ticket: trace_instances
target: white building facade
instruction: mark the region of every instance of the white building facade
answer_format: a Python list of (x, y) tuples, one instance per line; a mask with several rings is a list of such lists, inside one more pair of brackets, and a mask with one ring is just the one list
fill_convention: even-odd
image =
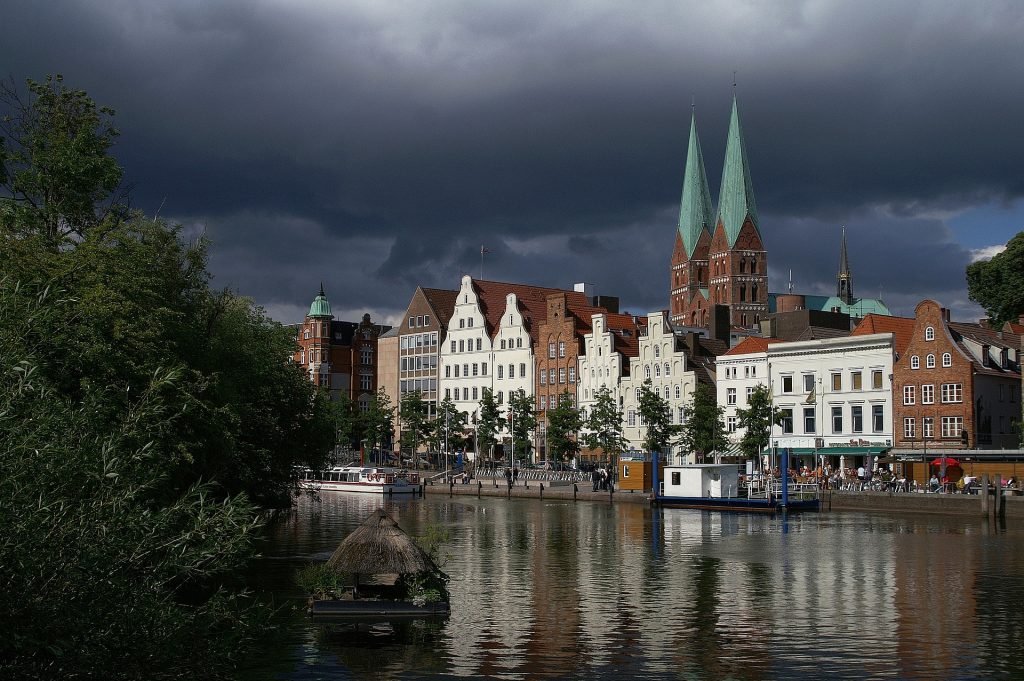
[[(734, 442), (739, 442), (744, 430), (738, 427), (738, 410), (747, 407), (750, 395), (757, 385), (771, 385), (773, 404), (783, 412), (783, 422), (772, 429), (771, 445), (789, 449), (809, 466), (821, 462), (836, 464), (832, 458), (843, 456), (845, 448), (853, 458), (893, 446), (893, 411), (891, 386), (893, 366), (893, 334), (887, 333), (866, 335), (793, 342), (771, 342), (760, 352), (727, 353), (718, 362), (718, 399), (725, 409), (726, 425)], [(845, 464), (850, 465), (855, 459), (849, 458)]]
[(608, 388), (617, 405), (621, 406), (623, 402), (621, 387), (623, 372), (629, 368), (629, 363), (615, 348), (614, 332), (608, 329), (606, 314), (593, 314), (592, 319), (592, 331), (583, 335), (583, 352), (578, 359), (577, 403), (585, 417), (594, 405), (596, 394), (601, 388)]
[[(651, 388), (668, 402), (674, 424), (685, 424), (687, 406), (691, 401), (697, 382), (696, 373), (688, 369), (688, 361), (685, 346), (677, 341), (665, 311), (648, 314), (646, 334), (640, 334), (638, 356), (630, 359), (630, 374), (621, 380), (621, 390), (624, 419), (624, 435), (628, 440), (631, 449), (641, 450), (646, 429), (639, 412), (639, 402), (640, 388), (648, 378), (652, 381)], [(691, 457), (678, 445), (673, 445), (669, 461), (676, 463), (687, 463)]]
[(504, 311), (492, 337), (477, 291), (470, 276), (463, 276), (454, 311), (450, 320), (445, 342), (440, 349), (439, 392), (442, 398), (451, 398), (458, 409), (472, 416), (477, 410), (485, 388), (492, 390), (500, 403), (506, 404), (509, 394), (522, 389), (528, 395), (533, 396), (534, 367), (532, 342), (515, 293), (506, 293)]

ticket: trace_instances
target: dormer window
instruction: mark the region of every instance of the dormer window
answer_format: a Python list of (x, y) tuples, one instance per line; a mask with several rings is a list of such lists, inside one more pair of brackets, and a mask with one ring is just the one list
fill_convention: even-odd
[(920, 368), (920, 360), (919, 356), (915, 355), (911, 357), (911, 369), (915, 370)]
[(925, 329), (925, 341), (934, 341), (934, 328), (930, 326)]

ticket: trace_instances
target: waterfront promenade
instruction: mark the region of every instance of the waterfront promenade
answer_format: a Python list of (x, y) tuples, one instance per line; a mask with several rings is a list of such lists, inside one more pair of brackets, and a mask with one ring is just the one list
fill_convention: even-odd
[[(977, 495), (903, 492), (856, 491), (829, 490), (822, 493), (822, 512), (852, 511), (898, 513), (920, 513), (979, 517), (996, 514), (995, 497), (990, 494), (988, 506), (983, 510), (981, 497)], [(652, 494), (626, 491), (610, 491), (593, 492), (590, 482), (572, 483), (519, 481), (510, 489), (504, 479), (483, 478), (474, 480), (469, 484), (456, 483), (450, 486), (439, 480), (434, 484), (425, 484), (425, 494), (458, 496), (495, 497), (514, 499), (555, 499), (582, 502), (648, 504), (652, 502)], [(1024, 520), (1024, 496), (1005, 496), (1003, 516), (1010, 520)]]

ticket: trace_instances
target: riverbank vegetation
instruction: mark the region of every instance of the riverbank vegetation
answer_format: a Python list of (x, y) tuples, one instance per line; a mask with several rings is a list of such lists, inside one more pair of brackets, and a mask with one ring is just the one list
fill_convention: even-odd
[(205, 239), (187, 237), (180, 226), (128, 209), (120, 168), (110, 151), (117, 134), (110, 112), (54, 77), (21, 90), (9, 84), (0, 95), (3, 116), (0, 137), (0, 593), (0, 676), (7, 678), (206, 678), (227, 676), (268, 624), (267, 613), (243, 591), (241, 577), (259, 534), (261, 509), (290, 504), (296, 465), (323, 466), (335, 440), (328, 402), (287, 359), (295, 347), (294, 333), (271, 320), (247, 298), (211, 286)]

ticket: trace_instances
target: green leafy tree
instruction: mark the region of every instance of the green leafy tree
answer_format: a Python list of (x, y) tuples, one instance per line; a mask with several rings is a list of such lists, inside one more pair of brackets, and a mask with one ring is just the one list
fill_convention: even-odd
[(84, 91), (68, 89), (60, 75), (52, 75), (43, 82), (27, 81), (28, 92), (24, 95), (11, 81), (0, 85), (0, 186), (0, 226), (19, 235), (37, 235), (48, 250), (54, 253), (73, 236), (82, 237), (86, 231), (102, 224), (111, 214), (111, 208), (121, 209), (111, 199), (121, 182), (122, 170), (109, 150), (118, 134), (112, 123), (113, 109), (98, 106)]
[(602, 387), (595, 394), (594, 403), (591, 407), (585, 423), (586, 432), (585, 440), (591, 449), (601, 448), (614, 466), (618, 456), (628, 444), (629, 440), (623, 436), (623, 414), (611, 392), (607, 387)]
[(717, 404), (714, 393), (710, 387), (699, 382), (692, 398), (686, 422), (682, 428), (680, 441), (686, 450), (695, 453), (702, 460), (706, 455), (716, 451), (722, 451), (729, 446), (723, 419), (724, 409)]
[(741, 449), (747, 458), (755, 458), (767, 447), (770, 441), (772, 427), (781, 423), (783, 418), (783, 411), (773, 405), (771, 393), (768, 388), (762, 384), (757, 386), (752, 392), (748, 400), (748, 408), (737, 410), (739, 428), (744, 428), (745, 432), (740, 443)]
[(646, 379), (640, 389), (640, 395), (638, 410), (642, 421), (645, 425), (645, 434), (643, 445), (646, 451), (664, 452), (680, 433), (681, 427), (672, 423), (671, 410), (667, 400), (661, 397), (652, 387), (652, 379)]
[(558, 396), (557, 406), (552, 410), (548, 411), (547, 441), (550, 452), (556, 459), (562, 461), (575, 455), (580, 449), (578, 435), (583, 425), (581, 414), (574, 404), (572, 397), (567, 390)]
[(513, 446), (519, 454), (519, 458), (528, 460), (532, 449), (533, 434), (537, 426), (537, 421), (533, 397), (527, 394), (523, 389), (509, 393), (508, 407), (515, 414), (511, 424), (511, 432), (513, 439)]
[(1024, 232), (1020, 232), (1007, 243), (1005, 250), (990, 259), (977, 261), (967, 266), (966, 271), (969, 298), (983, 307), (991, 322), (996, 328), (1000, 328), (1007, 322), (1016, 322), (1024, 311)]
[(350, 450), (357, 449), (364, 438), (364, 424), (359, 414), (357, 406), (346, 391), (342, 391), (335, 400), (331, 402), (331, 409), (336, 435), (337, 443), (341, 446)]
[(457, 409), (450, 397), (446, 397), (439, 406), (430, 437), (431, 444), (435, 449), (449, 453), (460, 449), (464, 449), (467, 443), (466, 434), (468, 422), (468, 414)]
[(434, 422), (428, 418), (428, 408), (422, 397), (422, 392), (417, 390), (405, 393), (402, 397), (400, 402), (399, 411), (402, 427), (401, 441), (403, 446), (408, 447), (411, 455), (418, 460), (417, 454), (420, 443), (428, 440)]
[(498, 404), (492, 390), (484, 387), (482, 397), (479, 403), (479, 411), (476, 422), (477, 434), (477, 441), (480, 451), (477, 455), (487, 454), (488, 458), (493, 458), (493, 448), (497, 444), (499, 435), (504, 425), (503, 418)]
[(393, 425), (395, 408), (392, 406), (390, 398), (381, 387), (369, 402), (367, 411), (362, 414), (363, 428), (366, 440), (371, 447), (380, 451), (391, 442), (394, 432), (394, 425)]

